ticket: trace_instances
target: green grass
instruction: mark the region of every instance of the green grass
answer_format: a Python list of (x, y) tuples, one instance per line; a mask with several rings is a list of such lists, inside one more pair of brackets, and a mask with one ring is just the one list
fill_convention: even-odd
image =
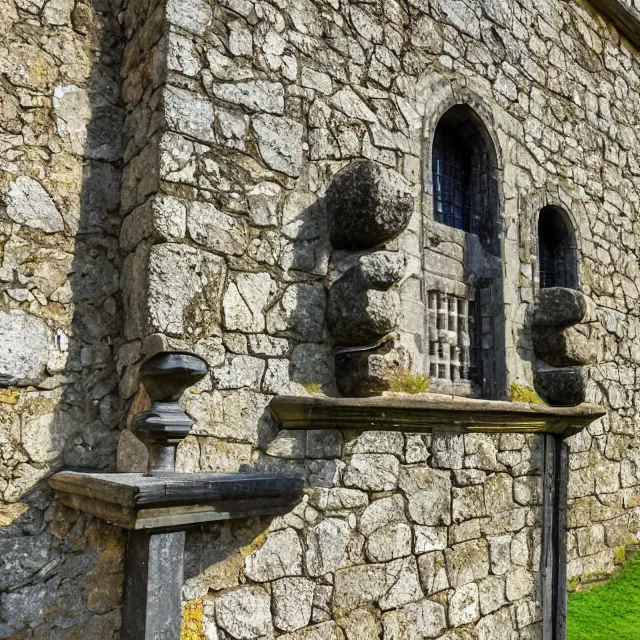
[(624, 568), (622, 572), (612, 577), (605, 583), (585, 592), (569, 594), (568, 603), (567, 640), (640, 640), (640, 556), (636, 556)]

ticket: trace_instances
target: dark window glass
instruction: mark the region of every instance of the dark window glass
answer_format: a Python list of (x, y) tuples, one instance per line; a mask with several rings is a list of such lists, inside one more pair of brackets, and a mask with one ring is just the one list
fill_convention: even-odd
[(558, 211), (552, 207), (545, 207), (540, 212), (538, 224), (539, 260), (540, 284), (541, 288), (560, 287), (571, 287), (575, 286), (573, 274), (573, 250), (570, 235), (567, 227)]
[(470, 183), (468, 154), (462, 144), (449, 132), (439, 127), (434, 139), (432, 164), (433, 168), (434, 202), (434, 214), (435, 220), (452, 227), (466, 231), (470, 231)]

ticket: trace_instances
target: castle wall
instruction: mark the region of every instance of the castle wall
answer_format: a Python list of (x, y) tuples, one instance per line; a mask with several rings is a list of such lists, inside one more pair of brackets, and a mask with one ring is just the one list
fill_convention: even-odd
[(119, 532), (55, 503), (45, 477), (62, 465), (115, 469), (116, 449), (124, 413), (118, 387), (116, 353), (121, 327), (122, 308), (119, 291), (120, 253), (118, 242), (122, 148), (122, 107), (120, 91), (121, 33), (116, 2), (87, 3), (62, 0), (0, 3), (0, 194), (0, 449), (0, 591), (0, 636), (4, 638), (112, 637), (119, 624), (124, 539)]
[(495, 628), (520, 638), (539, 638), (540, 437), (531, 436), (418, 436), (407, 434), (280, 433), (266, 405), (275, 394), (335, 393), (334, 362), (325, 323), (327, 290), (344, 264), (330, 245), (323, 197), (335, 173), (354, 160), (367, 158), (402, 174), (415, 200), (408, 230), (385, 247), (406, 255), (407, 271), (399, 286), (399, 343), (410, 353), (413, 373), (424, 373), (425, 277), (449, 277), (462, 271), (460, 236), (430, 223), (429, 148), (438, 119), (449, 106), (463, 101), (476, 109), (494, 140), (498, 163), (507, 391), (532, 387), (535, 361), (530, 333), (531, 312), (538, 292), (535, 237), (538, 211), (549, 203), (563, 208), (574, 222), (578, 243), (580, 289), (594, 301), (603, 335), (599, 364), (589, 367), (588, 399), (609, 407), (609, 415), (570, 441), (569, 578), (613, 570), (617, 550), (640, 532), (635, 368), (638, 360), (637, 266), (639, 55), (584, 2), (495, 3), (454, 0), (362, 3), (249, 1), (140, 3), (128, 8), (51, 2), (44, 5), (4, 2), (0, 67), (3, 86), (0, 132), (3, 141), (1, 310), (4, 388), (0, 389), (3, 519), (0, 537), (6, 582), (0, 606), (3, 637), (79, 637), (95, 624), (94, 637), (112, 638), (118, 625), (123, 539), (116, 530), (57, 506), (43, 479), (62, 464), (123, 471), (144, 469), (144, 452), (128, 429), (127, 410), (146, 405), (136, 386), (136, 365), (157, 347), (191, 348), (208, 359), (213, 374), (184, 396), (184, 407), (195, 421), (193, 433), (180, 447), (178, 465), (184, 471), (286, 470), (304, 472), (310, 489), (301, 507), (272, 522), (253, 520), (208, 527), (189, 536), (185, 600), (203, 598), (202, 617), (209, 638), (358, 638), (460, 637), (495, 637)]

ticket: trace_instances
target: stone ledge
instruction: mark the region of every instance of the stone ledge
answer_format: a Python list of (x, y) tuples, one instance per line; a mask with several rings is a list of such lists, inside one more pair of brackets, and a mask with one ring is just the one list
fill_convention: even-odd
[(314, 396), (276, 396), (269, 406), (283, 429), (320, 429), (324, 428), (343, 429), (400, 431), (417, 433), (439, 431), (466, 433), (552, 433), (567, 437), (576, 433), (606, 413), (605, 409), (594, 405), (584, 404), (573, 407), (555, 407), (522, 403), (471, 399), (439, 394), (424, 394), (419, 397), (399, 394), (372, 398), (334, 398)]
[(610, 20), (614, 25), (636, 48), (640, 49), (640, 13), (624, 2), (620, 0), (587, 0), (591, 5)]
[(63, 504), (128, 529), (148, 529), (183, 528), (213, 521), (260, 515), (278, 515), (288, 512), (302, 498), (303, 482), (302, 477), (263, 473), (233, 474), (176, 474), (152, 477), (139, 474), (107, 474), (64, 471), (51, 476), (49, 482)]

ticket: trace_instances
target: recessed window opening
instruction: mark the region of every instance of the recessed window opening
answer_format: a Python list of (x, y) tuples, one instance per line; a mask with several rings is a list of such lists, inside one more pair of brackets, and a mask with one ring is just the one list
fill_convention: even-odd
[(546, 206), (540, 211), (538, 223), (539, 275), (541, 288), (560, 287), (574, 288), (576, 284), (576, 276), (575, 251), (572, 234), (569, 229), (560, 212), (552, 206)]
[(449, 226), (478, 235), (484, 247), (496, 255), (500, 253), (497, 227), (498, 195), (495, 153), (485, 126), (472, 109), (466, 105), (458, 105), (453, 107), (442, 116), (435, 130), (432, 148), (432, 172), (434, 220)]
[(426, 341), (424, 369), (432, 379), (434, 390), (472, 397), (504, 397), (506, 386), (503, 287), (501, 256), (502, 252), (503, 234), (500, 200), (500, 177), (498, 155), (490, 131), (470, 104), (457, 104), (446, 111), (437, 121), (427, 158), (428, 170), (425, 174), (425, 189), (432, 197), (425, 200), (424, 267), (425, 271)]

